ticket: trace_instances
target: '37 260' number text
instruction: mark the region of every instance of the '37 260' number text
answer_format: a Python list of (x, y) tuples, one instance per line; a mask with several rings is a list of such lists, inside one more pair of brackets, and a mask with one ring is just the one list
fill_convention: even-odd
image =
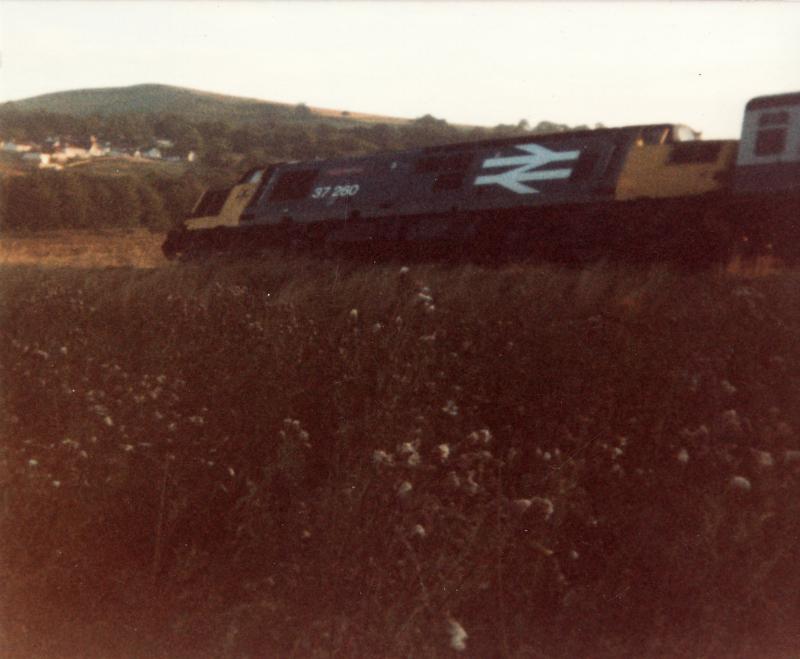
[(315, 188), (311, 196), (314, 199), (349, 197), (355, 196), (359, 190), (359, 184), (353, 184), (351, 185), (323, 186)]

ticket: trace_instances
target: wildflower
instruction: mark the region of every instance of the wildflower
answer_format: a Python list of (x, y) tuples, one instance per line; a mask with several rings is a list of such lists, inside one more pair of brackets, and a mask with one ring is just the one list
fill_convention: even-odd
[(405, 497), (413, 490), (413, 485), (408, 481), (404, 481), (397, 489), (397, 495), (400, 497)]
[(458, 415), (459, 409), (456, 403), (452, 400), (448, 400), (444, 407), (442, 408), (442, 412), (449, 415), (454, 417)]
[(414, 442), (405, 442), (400, 445), (399, 452), (402, 454), (411, 454), (417, 452), (419, 444), (419, 440), (415, 440)]
[(51, 485), (55, 488), (59, 488), (61, 485), (61, 481), (59, 480), (53, 480), (51, 483)]
[(399, 271), (400, 276), (401, 275), (405, 275), (408, 274), (410, 270), (409, 269), (407, 266), (402, 266)]
[(104, 421), (105, 425), (109, 427), (113, 427), (114, 425), (113, 419), (109, 416), (107, 416), (109, 415), (105, 416)]
[(454, 490), (459, 488), (461, 484), (460, 478), (454, 471), (450, 471), (447, 476), (446, 481), (447, 485)]
[(162, 374), (155, 378), (157, 383), (160, 384), (164, 384), (166, 381), (166, 375)]
[(426, 335), (421, 336), (419, 340), (423, 342), (430, 343), (434, 342), (436, 339), (436, 334), (435, 330), (432, 334)]
[(28, 465), (31, 467), (37, 467), (39, 463), (38, 460), (34, 459), (29, 459), (28, 461)]
[(176, 422), (172, 422), (168, 424), (167, 429), (170, 432), (174, 432), (177, 428), (177, 424)]
[(372, 459), (373, 463), (377, 465), (381, 465), (392, 466), (394, 462), (393, 456), (382, 450), (375, 450), (372, 455)]
[(721, 381), (720, 385), (723, 391), (728, 395), (732, 395), (737, 393), (737, 388), (733, 385), (726, 379)]
[(80, 447), (80, 444), (76, 441), (69, 438), (64, 438), (66, 439), (62, 440), (61, 444), (76, 449)]
[(751, 490), (751, 485), (750, 481), (746, 478), (742, 476), (737, 476), (732, 477), (730, 481), (730, 485), (732, 489), (734, 489), (746, 492)]
[(358, 319), (359, 314), (358, 309), (354, 308), (350, 310), (349, 315), (349, 316), (352, 321), (357, 321)]
[(68, 351), (67, 347), (66, 346), (62, 346), (59, 351), (63, 355), (67, 355)]
[(735, 409), (731, 409), (722, 413), (720, 417), (720, 423), (722, 431), (725, 435), (739, 437), (743, 432), (741, 419)]
[(554, 505), (550, 499), (543, 497), (533, 497), (531, 500), (531, 504), (535, 509), (544, 519), (546, 521), (551, 517), (554, 512)]
[(433, 297), (428, 294), (429, 293), (423, 292), (419, 292), (417, 295), (417, 299), (422, 302), (429, 302), (427, 303), (433, 302)]
[(784, 452), (784, 462), (789, 464), (794, 463), (800, 462), (800, 450), (788, 450)]
[(134, 446), (130, 444), (121, 444), (120, 447), (126, 452), (131, 452), (134, 450)]
[(474, 431), (467, 436), (468, 440), (473, 444), (487, 444), (491, 442), (492, 438), (491, 432), (487, 429), (480, 429), (482, 430)]
[(91, 408), (97, 415), (101, 416), (105, 416), (109, 414), (108, 408), (103, 405), (97, 404)]
[(468, 635), (461, 624), (452, 617), (448, 619), (448, 630), (450, 637), (450, 647), (457, 651), (464, 651), (466, 648), (466, 642)]
[(202, 426), (204, 423), (204, 418), (201, 416), (197, 415), (193, 415), (188, 418), (189, 422), (193, 424), (198, 426)]
[(569, 552), (569, 558), (573, 560), (577, 560), (579, 557), (579, 553), (575, 550), (574, 549)]
[(420, 524), (416, 524), (412, 531), (412, 535), (418, 537), (422, 538), (426, 537), (427, 533), (424, 527)]
[(771, 453), (764, 451), (757, 450), (753, 450), (753, 454), (755, 458), (756, 462), (758, 466), (767, 468), (774, 466), (774, 459)]
[(516, 512), (522, 514), (526, 512), (532, 505), (532, 500), (528, 499), (520, 498), (512, 501), (513, 507)]
[(407, 465), (411, 467), (418, 466), (421, 462), (421, 458), (418, 452), (413, 452), (408, 456), (407, 461)]
[(49, 359), (49, 353), (43, 350), (39, 349), (38, 349), (33, 352), (33, 354), (42, 358), (43, 359)]
[(689, 455), (687, 450), (685, 448), (681, 448), (676, 457), (678, 461), (684, 464), (688, 463), (689, 459)]
[(549, 451), (545, 451), (542, 455), (542, 459), (545, 461), (550, 461), (552, 457), (551, 453)]
[(229, 466), (227, 469), (228, 472), (231, 477), (235, 477), (235, 470), (231, 467)]
[(308, 529), (304, 529), (301, 535), (301, 537), (304, 539), (308, 539), (310, 538), (312, 534), (311, 533)]
[(477, 493), (480, 488), (479, 484), (474, 480), (475, 471), (470, 470), (467, 476), (466, 488), (469, 494), (473, 495)]
[(375, 322), (372, 327), (372, 331), (373, 333), (377, 333), (381, 331), (383, 327), (382, 323), (378, 322)]
[(444, 443), (437, 446), (437, 448), (440, 460), (446, 461), (450, 454), (450, 448), (448, 444)]

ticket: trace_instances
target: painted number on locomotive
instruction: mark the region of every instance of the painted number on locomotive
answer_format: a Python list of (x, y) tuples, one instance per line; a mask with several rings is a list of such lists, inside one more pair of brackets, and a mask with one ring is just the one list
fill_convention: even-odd
[(528, 155), (519, 155), (489, 158), (483, 161), (482, 168), (489, 169), (514, 167), (499, 174), (495, 174), (479, 176), (474, 180), (474, 185), (498, 185), (518, 194), (526, 194), (539, 193), (538, 189), (525, 184), (529, 181), (541, 181), (567, 179), (572, 173), (572, 168), (539, 169), (554, 162), (565, 162), (577, 160), (580, 154), (580, 150), (563, 151), (553, 151), (536, 144), (522, 144), (514, 147), (523, 151)]
[(323, 186), (315, 188), (311, 196), (314, 199), (320, 199), (327, 198), (331, 199), (355, 196), (359, 191), (360, 187), (358, 184), (353, 184), (349, 185)]

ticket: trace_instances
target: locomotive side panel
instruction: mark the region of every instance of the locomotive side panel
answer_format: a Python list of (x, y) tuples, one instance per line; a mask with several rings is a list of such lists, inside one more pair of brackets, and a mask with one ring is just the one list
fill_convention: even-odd
[(369, 157), (290, 164), (279, 167), (253, 207), (242, 217), (243, 223), (256, 225), (289, 222), (300, 224), (323, 222), (339, 222), (364, 217), (382, 217), (393, 213), (398, 194), (408, 176), (409, 164), (401, 153), (394, 156), (380, 155)]

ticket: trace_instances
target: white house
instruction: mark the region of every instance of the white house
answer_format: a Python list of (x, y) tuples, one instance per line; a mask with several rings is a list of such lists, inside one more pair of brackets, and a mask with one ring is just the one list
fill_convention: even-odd
[(33, 147), (29, 144), (18, 144), (12, 141), (4, 142), (2, 148), (3, 152), (16, 153), (22, 153), (31, 151)]

